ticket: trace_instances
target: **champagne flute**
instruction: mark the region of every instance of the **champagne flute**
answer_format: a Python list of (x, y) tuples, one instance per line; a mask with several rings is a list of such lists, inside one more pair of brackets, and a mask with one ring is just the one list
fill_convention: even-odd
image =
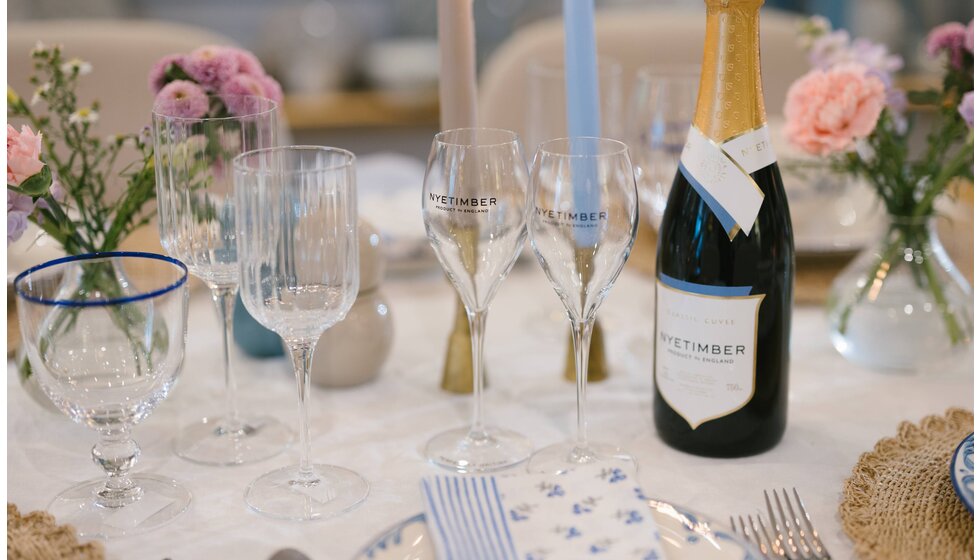
[(586, 392), (589, 344), (597, 311), (625, 264), (636, 236), (638, 217), (637, 193), (632, 166), (626, 145), (619, 141), (602, 138), (575, 137), (548, 141), (538, 147), (531, 174), (531, 192), (528, 207), (528, 230), (536, 256), (564, 306), (571, 324), (575, 357), (577, 397), (577, 436), (574, 442), (556, 444), (538, 451), (527, 464), (530, 472), (562, 473), (584, 464), (598, 463), (635, 466), (632, 456), (613, 445), (588, 441), (586, 426)]
[(310, 462), (310, 426), (308, 408), (312, 359), (317, 342), (327, 329), (344, 319), (355, 300), (359, 287), (357, 220), (354, 155), (345, 150), (313, 146), (291, 146), (250, 151), (238, 157), (234, 162), (237, 241), (243, 303), (251, 315), (262, 325), (282, 336), (289, 349), (297, 381), (300, 418), (300, 463), (269, 472), (251, 483), (245, 494), (246, 503), (255, 511), (272, 517), (302, 521), (329, 517), (349, 510), (364, 500), (369, 490), (368, 483), (352, 470)]
[(422, 211), (428, 238), (441, 264), (460, 296), (466, 309), (472, 337), (474, 404), (471, 426), (447, 431), (434, 436), (426, 445), (425, 456), (434, 464), (463, 473), (498, 470), (522, 462), (530, 455), (531, 443), (526, 437), (515, 432), (486, 425), (483, 416), (483, 344), (487, 312), (496, 291), (515, 263), (526, 238), (525, 215), (528, 175), (519, 140), (514, 132), (498, 129), (471, 128), (442, 131), (434, 137), (423, 186)]
[(191, 118), (175, 114), (175, 107), (158, 103), (153, 112), (153, 135), (161, 244), (169, 255), (186, 263), (190, 271), (208, 286), (222, 324), (226, 414), (222, 417), (206, 417), (180, 431), (175, 442), (176, 453), (183, 458), (203, 464), (230, 465), (259, 461), (280, 453), (293, 438), (286, 426), (271, 416), (243, 415), (238, 411), (236, 378), (230, 364), (233, 314), (239, 281), (235, 233), (235, 213), (231, 167), (233, 158), (245, 151), (277, 145), (277, 104), (271, 100), (252, 96), (221, 95), (209, 97), (209, 107), (225, 107), (232, 112), (224, 116)]

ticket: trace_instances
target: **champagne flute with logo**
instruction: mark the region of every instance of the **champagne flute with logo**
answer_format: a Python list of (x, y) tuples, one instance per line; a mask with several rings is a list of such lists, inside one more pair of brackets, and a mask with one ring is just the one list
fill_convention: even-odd
[(540, 145), (535, 156), (531, 176), (531, 191), (528, 212), (528, 230), (536, 256), (564, 306), (571, 323), (575, 356), (577, 391), (577, 436), (575, 441), (553, 445), (538, 451), (529, 461), (528, 470), (532, 472), (562, 473), (586, 464), (601, 463), (613, 466), (636, 466), (632, 456), (613, 445), (589, 441), (586, 428), (586, 392), (589, 344), (597, 311), (620, 273), (629, 255), (636, 236), (638, 217), (637, 191), (632, 166), (626, 145), (619, 141), (602, 138), (575, 137), (548, 141)]
[(496, 291), (515, 263), (526, 239), (525, 216), (528, 176), (525, 162), (517, 135), (508, 130), (475, 128), (444, 131), (436, 135), (431, 148), (423, 189), (422, 211), (428, 238), (442, 266), (462, 299), (470, 322), (473, 352), (474, 398), (472, 426), (451, 430), (437, 435), (426, 444), (425, 455), (434, 464), (460, 472), (482, 472), (501, 469), (524, 461), (530, 455), (531, 443), (527, 438), (513, 431), (488, 426), (483, 419), (483, 343), (487, 312)]

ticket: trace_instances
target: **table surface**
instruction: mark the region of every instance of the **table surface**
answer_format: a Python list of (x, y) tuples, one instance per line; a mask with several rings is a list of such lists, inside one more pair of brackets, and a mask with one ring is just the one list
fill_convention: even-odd
[[(339, 517), (310, 523), (291, 523), (267, 519), (248, 510), (243, 501), (244, 486), (259, 475), (298, 460), (295, 448), (261, 463), (230, 467), (204, 467), (187, 462), (172, 454), (173, 435), (179, 426), (220, 411), (222, 390), (218, 323), (205, 291), (192, 294), (187, 352), (180, 381), (170, 397), (134, 432), (143, 452), (136, 470), (168, 475), (184, 483), (194, 495), (192, 508), (172, 523), (148, 534), (108, 542), (108, 558), (212, 558), (265, 559), (283, 547), (295, 547), (315, 559), (351, 559), (377, 532), (422, 510), (419, 477), (437, 470), (422, 459), (421, 450), (429, 436), (469, 421), (470, 399), (439, 390), (444, 347), (453, 314), (453, 291), (437, 272), (420, 276), (387, 280), (382, 288), (390, 302), (396, 329), (393, 351), (378, 381), (352, 389), (315, 389), (311, 406), (314, 460), (355, 469), (371, 483), (371, 494), (360, 507)], [(640, 479), (647, 493), (723, 520), (733, 513), (754, 513), (764, 506), (762, 489), (797, 486), (834, 557), (849, 558), (852, 547), (840, 528), (836, 512), (843, 483), (861, 453), (871, 449), (877, 440), (894, 434), (898, 423), (944, 412), (950, 405), (973, 409), (972, 353), (940, 371), (905, 374), (870, 371), (848, 363), (832, 349), (821, 309), (801, 306), (794, 309), (789, 425), (783, 441), (771, 451), (753, 457), (725, 460), (696, 457), (670, 449), (656, 437), (652, 423), (652, 322), (654, 285), (649, 278), (629, 268), (624, 272), (601, 310), (612, 377), (589, 388), (588, 416), (592, 438), (619, 442), (638, 458)], [(536, 262), (519, 263), (496, 296), (489, 318), (486, 349), (489, 374), (486, 408), (490, 420), (525, 432), (538, 448), (571, 437), (574, 424), (574, 386), (561, 378), (568, 331), (558, 300)], [(76, 482), (100, 476), (89, 456), (95, 433), (39, 406), (22, 391), (12, 364), (8, 364), (7, 498), (25, 512), (43, 508), (58, 492)], [(294, 425), (297, 415), (293, 380), (285, 359), (259, 361), (239, 354), (235, 356), (243, 409), (273, 414)]]

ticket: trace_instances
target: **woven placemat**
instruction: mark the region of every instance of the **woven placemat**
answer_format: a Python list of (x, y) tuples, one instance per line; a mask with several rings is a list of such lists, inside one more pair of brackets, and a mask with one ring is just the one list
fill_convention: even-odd
[(53, 516), (45, 512), (35, 511), (22, 516), (15, 505), (8, 503), (8, 518), (7, 551), (8, 559), (20, 560), (101, 560), (105, 558), (104, 548), (101, 542), (94, 541), (80, 544), (77, 539), (74, 528), (69, 525), (57, 525)]
[(928, 416), (917, 425), (906, 421), (899, 425), (897, 437), (881, 439), (872, 451), (861, 455), (850, 477), (845, 483), (839, 512), (845, 533), (854, 541), (856, 554), (862, 558), (886, 559), (973, 558), (973, 517), (956, 496), (949, 475), (950, 460), (959, 442), (973, 431), (973, 412), (952, 407), (942, 416)]

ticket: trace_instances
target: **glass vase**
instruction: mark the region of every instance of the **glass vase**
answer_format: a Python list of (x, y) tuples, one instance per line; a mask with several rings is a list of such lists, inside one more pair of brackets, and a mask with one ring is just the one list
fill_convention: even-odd
[(971, 346), (973, 325), (972, 291), (968, 283), (956, 268), (941, 244), (931, 217), (911, 217), (891, 216), (884, 237), (860, 253), (833, 281), (827, 303), (831, 338), (836, 350), (853, 362), (873, 368), (904, 370), (920, 370), (953, 358)]

